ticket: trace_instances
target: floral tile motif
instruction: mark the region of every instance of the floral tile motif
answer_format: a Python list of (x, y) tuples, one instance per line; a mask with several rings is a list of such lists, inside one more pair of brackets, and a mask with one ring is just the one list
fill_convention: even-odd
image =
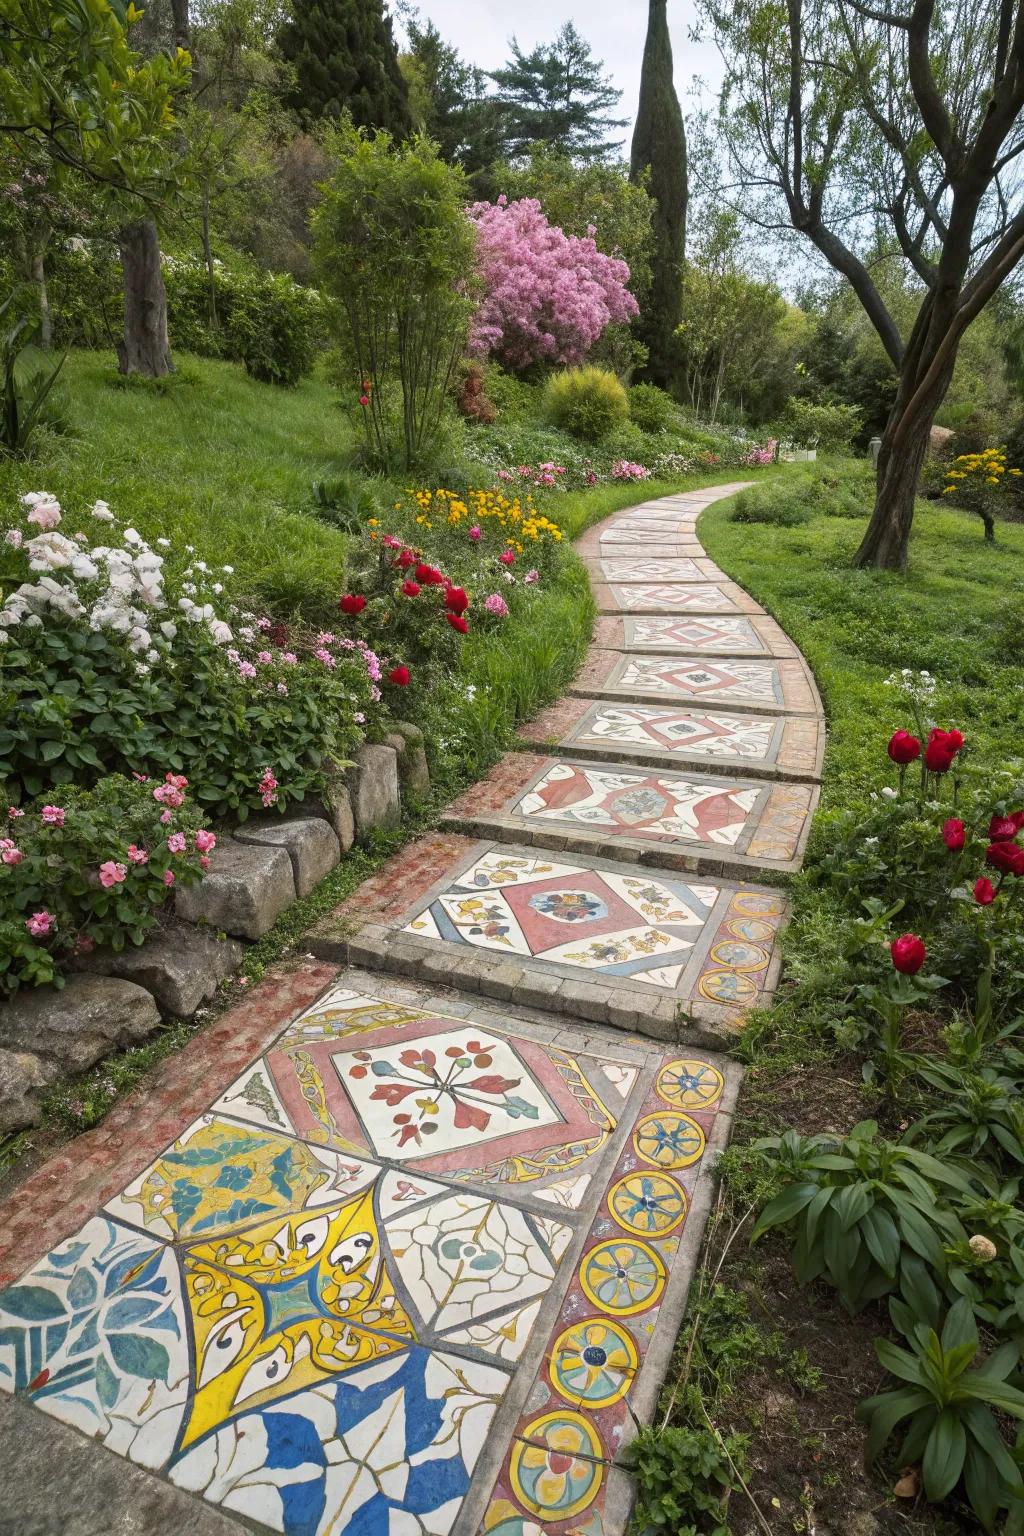
[(710, 653), (714, 652), (763, 654), (765, 648), (753, 625), (745, 618), (718, 615), (705, 618), (680, 619), (669, 617), (645, 616), (625, 620), (625, 649), (630, 650), (650, 650)]
[(672, 707), (605, 702), (594, 705), (565, 740), (565, 745), (577, 743), (608, 747), (631, 748), (723, 760), (763, 763), (770, 760), (781, 726), (777, 719), (754, 716), (680, 710)]
[(703, 783), (684, 776), (611, 769), (593, 764), (555, 763), (517, 803), (513, 813), (533, 823), (547, 821), (573, 825), (613, 836), (672, 842), (686, 842), (735, 848), (750, 829), (751, 819), (763, 794), (758, 788), (727, 783)]
[(677, 698), (697, 699), (711, 697), (764, 706), (781, 707), (784, 701), (778, 666), (772, 661), (723, 660), (700, 662), (691, 659), (656, 656), (626, 656), (608, 678), (608, 686), (622, 692), (660, 694)]
[(625, 585), (613, 584), (608, 588), (616, 605), (621, 610), (663, 610), (669, 612), (696, 612), (713, 613), (737, 611), (737, 603), (718, 586), (710, 583), (673, 584), (662, 579)]
[(599, 871), (535, 857), (487, 854), (457, 879), (406, 925), (407, 932), (502, 953), (528, 956), (582, 971), (624, 977), (665, 990), (675, 989), (721, 896), (718, 886)]

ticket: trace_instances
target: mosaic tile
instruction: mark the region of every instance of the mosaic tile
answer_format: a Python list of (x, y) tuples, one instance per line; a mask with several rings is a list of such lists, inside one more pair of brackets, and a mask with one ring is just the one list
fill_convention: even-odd
[(623, 583), (654, 581), (661, 582), (706, 582), (716, 576), (716, 569), (709, 561), (682, 557), (647, 557), (611, 558), (606, 556), (600, 560), (600, 571), (606, 582)]
[(607, 688), (631, 694), (660, 694), (672, 697), (698, 700), (706, 697), (778, 708), (784, 705), (783, 688), (778, 665), (771, 661), (721, 660), (707, 661), (657, 656), (626, 656), (616, 663), (606, 682)]
[(556, 762), (514, 806), (514, 814), (528, 821), (568, 823), (613, 836), (708, 844), (735, 849), (749, 829), (762, 792), (759, 788), (723, 782), (703, 783), (683, 776), (610, 769), (598, 765)]
[(604, 747), (632, 748), (705, 757), (711, 759), (764, 763), (770, 761), (775, 743), (785, 726), (776, 718), (681, 710), (664, 706), (604, 702), (595, 704), (564, 740), (564, 744), (592, 744)]
[(647, 582), (625, 585), (612, 583), (608, 589), (617, 607), (624, 610), (663, 610), (671, 612), (693, 611), (710, 613), (736, 611), (738, 605), (732, 596), (723, 591), (721, 587), (710, 583), (678, 584), (652, 580)]
[(657, 880), (627, 873), (611, 873), (526, 855), (516, 857), (490, 853), (479, 860), (405, 925), (407, 932), (500, 953), (525, 955), (588, 972), (626, 977), (661, 989), (674, 990), (720, 898), (716, 885)]
[(624, 648), (630, 650), (678, 650), (688, 652), (716, 652), (765, 654), (765, 647), (750, 620), (745, 618), (722, 616), (683, 619), (649, 616), (625, 619)]

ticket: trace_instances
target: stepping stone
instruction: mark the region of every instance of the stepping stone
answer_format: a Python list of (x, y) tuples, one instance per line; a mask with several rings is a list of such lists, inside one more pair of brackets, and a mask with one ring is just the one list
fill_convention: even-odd
[(597, 579), (610, 583), (627, 583), (657, 581), (689, 583), (694, 582), (704, 583), (726, 581), (728, 577), (712, 562), (704, 558), (674, 557), (662, 553), (586, 561), (588, 568)]
[(575, 696), (560, 699), (519, 732), (522, 746), (539, 752), (558, 747), (573, 755), (599, 761), (650, 764), (662, 767), (738, 768), (753, 776), (817, 781), (820, 777), (825, 731), (819, 719), (730, 713), (719, 710), (605, 701)]
[(575, 696), (612, 699), (630, 703), (646, 700), (682, 703), (722, 703), (739, 710), (756, 709), (771, 713), (780, 712), (820, 716), (820, 709), (811, 677), (801, 660), (645, 655), (592, 649), (570, 693)]
[(797, 657), (800, 653), (775, 620), (761, 616), (739, 617), (722, 615), (682, 617), (664, 616), (619, 617), (604, 615), (597, 619), (594, 630), (594, 645), (600, 648), (624, 651), (669, 654), (680, 652), (689, 655)]
[(788, 873), (798, 868), (818, 790), (813, 784), (771, 783), (743, 778), (722, 778), (710, 771), (681, 773), (614, 762), (609, 764), (514, 752), (501, 761), (489, 776), (456, 800), (443, 817), (442, 825), (462, 833), (549, 849), (605, 856), (667, 869), (747, 876), (765, 869)]
[(674, 583), (652, 580), (628, 584), (593, 582), (593, 594), (599, 612), (608, 613), (627, 611), (638, 613), (750, 613), (763, 614), (764, 610), (738, 585), (730, 581), (715, 583)]
[(464, 857), (405, 912), (384, 922), (372, 916), (363, 931), (347, 939), (347, 952), (354, 961), (378, 943), (401, 972), (543, 1008), (665, 1037), (683, 1011), (682, 1040), (727, 1040), (774, 979), (776, 935), (788, 909), (781, 893), (752, 883), (686, 878), (593, 857), (542, 853), (516, 845), (469, 842)]

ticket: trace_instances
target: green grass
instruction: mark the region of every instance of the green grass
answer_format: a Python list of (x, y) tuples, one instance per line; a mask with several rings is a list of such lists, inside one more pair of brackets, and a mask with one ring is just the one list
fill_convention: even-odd
[(68, 356), (62, 389), (70, 432), (39, 439), (40, 450), (30, 462), (0, 461), (0, 496), (5, 502), (29, 489), (51, 489), (67, 510), (69, 528), (88, 527), (87, 508), (99, 497), (150, 540), (162, 535), (193, 546), (211, 564), (232, 564), (250, 591), (285, 609), (322, 600), (327, 607), (338, 588), (345, 544), (343, 535), (301, 513), (310, 503), (312, 482), (349, 446), (349, 431), (333, 390), (311, 379), (288, 391), (255, 382), (237, 365), (187, 357), (179, 359), (180, 372), (165, 389), (120, 380), (109, 354), (77, 352)]
[[(870, 484), (859, 466), (839, 464), (823, 471), (837, 482), (832, 494), (813, 491), (820, 473), (793, 468), (770, 485), (771, 501), (811, 511), (810, 519), (792, 528), (732, 521), (733, 502), (713, 506), (701, 517), (700, 534), (709, 556), (758, 599), (798, 644), (815, 672), (829, 722), (823, 805), (844, 806), (878, 786), (887, 739), (896, 727), (914, 727), (906, 707), (885, 679), (902, 668), (930, 671), (938, 682), (934, 713), (939, 724), (963, 728), (975, 757), (1002, 763), (1020, 755), (1024, 702), (1024, 525), (1000, 523), (995, 546), (984, 542), (979, 518), (925, 501), (918, 502), (907, 574), (854, 570), (852, 561), (871, 508)], [(862, 513), (861, 517), (828, 515), (829, 504)]]

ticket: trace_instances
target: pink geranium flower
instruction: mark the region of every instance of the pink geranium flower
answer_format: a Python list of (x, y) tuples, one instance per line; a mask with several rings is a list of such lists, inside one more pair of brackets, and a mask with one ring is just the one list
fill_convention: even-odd
[(25, 920), (25, 925), (30, 935), (34, 938), (46, 937), (55, 925), (55, 920), (46, 909), (35, 912)]
[(21, 850), (7, 840), (3, 840), (4, 845), (0, 858), (5, 865), (16, 865), (22, 862), (24, 856)]
[(201, 829), (196, 833), (195, 840), (195, 845), (198, 852), (203, 853), (207, 853), (211, 851), (215, 848), (217, 839), (213, 833), (206, 829)]
[(175, 874), (170, 870), (165, 870), (163, 877), (163, 882), (167, 888), (174, 885), (175, 881)]
[(60, 828), (64, 826), (65, 822), (65, 812), (62, 808), (51, 805), (45, 805), (41, 811), (41, 818), (44, 824), (54, 826)]
[(152, 793), (155, 800), (167, 807), (175, 809), (179, 808), (183, 805), (185, 797), (181, 789), (174, 784), (165, 782), (157, 787)]
[(167, 846), (169, 851), (173, 854), (183, 853), (187, 851), (187, 843), (184, 833), (180, 832), (174, 832), (167, 840)]
[(515, 561), (515, 555), (514, 551), (510, 549), (506, 549), (498, 557), (500, 563), (507, 566), (511, 566)]
[(486, 598), (484, 604), (485, 610), (492, 615), (498, 617), (504, 617), (508, 615), (509, 611), (508, 606), (504, 599), (498, 593), (493, 593)]
[(131, 864), (142, 865), (148, 862), (149, 856), (148, 852), (132, 843), (127, 850), (127, 856)]
[(127, 875), (127, 865), (111, 860), (109, 860), (99, 866), (99, 879), (102, 886), (107, 889), (124, 882)]

